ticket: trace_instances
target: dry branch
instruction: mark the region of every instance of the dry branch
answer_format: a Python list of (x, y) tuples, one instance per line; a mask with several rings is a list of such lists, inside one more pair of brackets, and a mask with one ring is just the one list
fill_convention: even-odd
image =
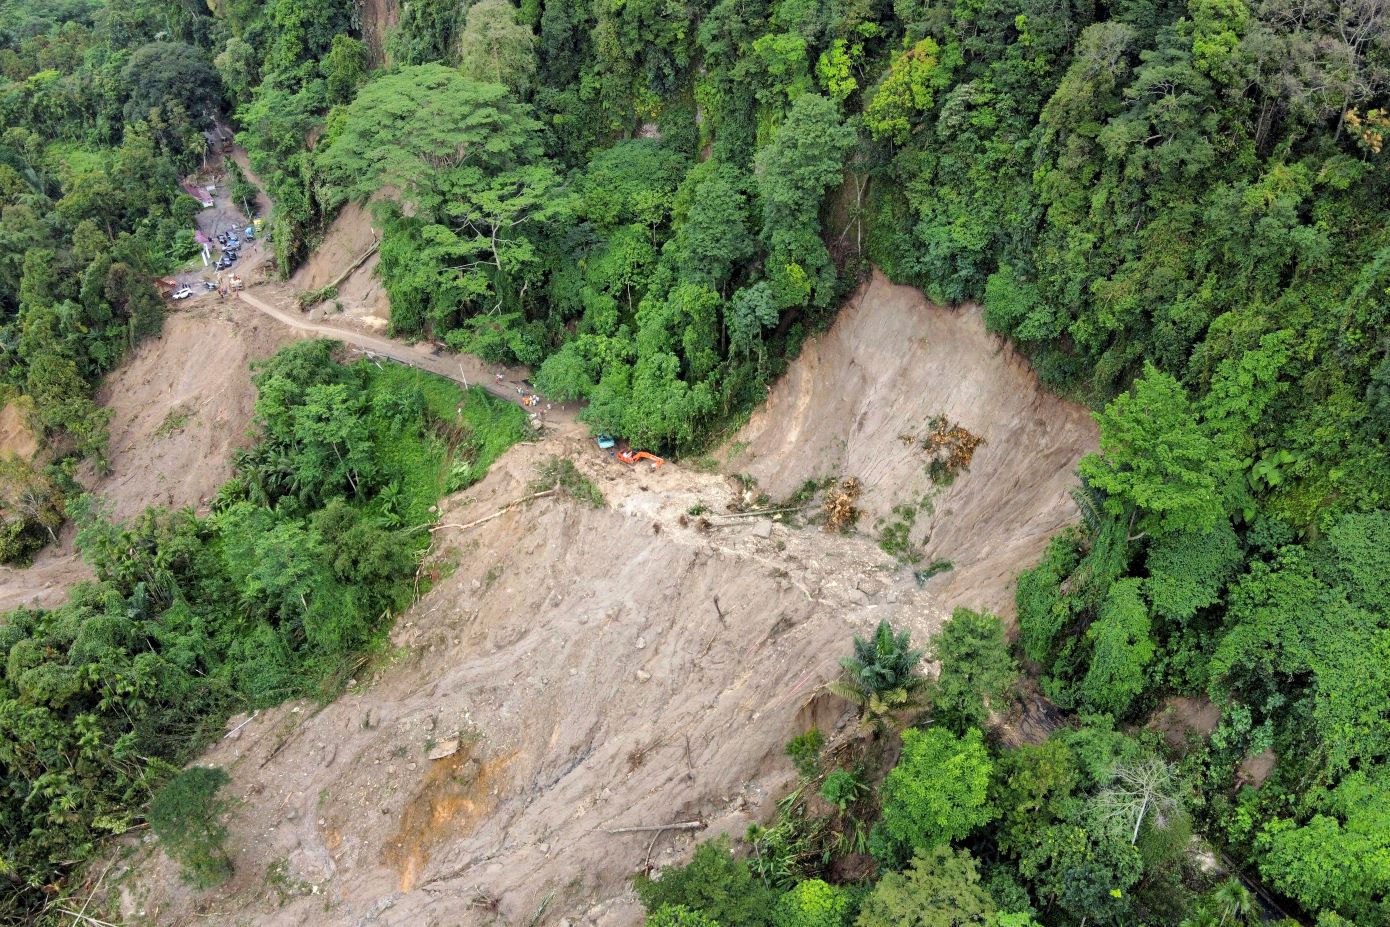
[(612, 834), (619, 834), (673, 830), (692, 830), (704, 828), (706, 825), (704, 821), (697, 820), (660, 825), (644, 825), (609, 829), (605, 829), (605, 833)]
[(758, 516), (800, 511), (806, 508), (808, 505), (803, 505), (781, 508), (757, 510), (724, 514), (710, 514), (704, 517), (713, 518), (723, 518), (727, 519)]
[(496, 512), (471, 522), (462, 524), (443, 524), (435, 526), (429, 529), (431, 533), (450, 528), (461, 530), (466, 530), (477, 526), (499, 517), (519, 505), (537, 499), (555, 495), (559, 490), (558, 486), (550, 489), (528, 495), (508, 503)]

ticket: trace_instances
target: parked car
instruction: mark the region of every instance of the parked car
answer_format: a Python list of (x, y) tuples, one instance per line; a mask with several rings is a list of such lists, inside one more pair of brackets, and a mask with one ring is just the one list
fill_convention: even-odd
[(181, 300), (189, 298), (192, 294), (192, 290), (187, 286), (182, 286), (172, 294), (172, 299), (177, 300)]

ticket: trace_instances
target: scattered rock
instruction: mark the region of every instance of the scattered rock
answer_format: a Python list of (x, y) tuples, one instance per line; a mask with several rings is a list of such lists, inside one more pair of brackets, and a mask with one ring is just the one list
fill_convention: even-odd
[(439, 760), (453, 755), (458, 751), (460, 744), (459, 738), (455, 737), (439, 743), (427, 753), (428, 760)]
[(771, 521), (763, 519), (757, 519), (753, 526), (753, 533), (756, 538), (769, 539), (772, 535), (773, 525)]
[(636, 677), (639, 682), (648, 682), (651, 678), (651, 674), (643, 670), (637, 670)]
[(639, 636), (636, 640), (634, 644), (635, 649), (642, 650), (646, 648), (647, 644), (645, 637)]

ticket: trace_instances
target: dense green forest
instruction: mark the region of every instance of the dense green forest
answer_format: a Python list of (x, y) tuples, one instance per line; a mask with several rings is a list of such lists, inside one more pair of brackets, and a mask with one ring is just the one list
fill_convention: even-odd
[[(159, 316), (147, 278), (186, 253), (192, 202), (175, 191), (213, 111), (228, 112), (276, 204), (274, 244), (282, 273), (306, 257), (341, 204), (371, 200), (384, 228), (380, 265), (397, 333), (532, 366), (549, 396), (584, 400), (593, 425), (658, 449), (694, 450), (749, 407), (870, 262), (941, 301), (981, 300), (989, 326), (1014, 340), (1049, 385), (1100, 410), (1101, 451), (1081, 464), (1080, 520), (1019, 583), (1016, 654), (993, 619), (963, 611), (936, 643), (944, 676), (924, 683), (909, 645), (887, 632), (856, 647), (843, 687), (865, 704), (868, 734), (832, 757), (810, 739), (792, 745), (806, 784), (742, 857), (711, 844), (689, 866), (637, 886), (655, 925), (1224, 924), (1259, 915), (1240, 884), (1211, 877), (1188, 846), (1198, 832), (1291, 914), (1323, 926), (1390, 924), (1390, 461), (1390, 344), (1383, 333), (1390, 304), (1390, 6), (1382, 0), (895, 0), (478, 0), (411, 0), (388, 35), (374, 38), (351, 0), (24, 2), (0, 2), (0, 279), (4, 380), (59, 451), (25, 499), (70, 494), (71, 454), (102, 455), (105, 424), (91, 386)], [(372, 639), (378, 613), (400, 604), (396, 563), (360, 589), (338, 565), (338, 533), (402, 531), (396, 495), (418, 500), (406, 441), (429, 441), (432, 400), (306, 349), (262, 370), (261, 442), (207, 520), (168, 513), (113, 527), (89, 503), (74, 507), (101, 581), (55, 613), (11, 615), (5, 622), (3, 858), (17, 905), (33, 904), (32, 889), (137, 813), (159, 772), (139, 760), (173, 692), (208, 703), (200, 720), (303, 690), (286, 676), (306, 664), (313, 679)], [(1013, 683), (1015, 657), (1068, 722), (1044, 744), (1008, 748), (986, 726)], [(1172, 694), (1211, 699), (1221, 725), (1176, 753), (1142, 727)], [(162, 642), (141, 671), (105, 670), (135, 632)], [(56, 516), (40, 504), (9, 544), (32, 549)], [(362, 398), (345, 420), (319, 421), (327, 389)], [(176, 727), (161, 761), (175, 763), (203, 732)], [(353, 603), (342, 623), (310, 616), (319, 598)], [(1272, 750), (1273, 773), (1256, 786), (1242, 768)], [(322, 448), (355, 440), (359, 458), (329, 460)], [(251, 632), (266, 642), (253, 659), (235, 649)], [(305, 491), (328, 473), (332, 495)], [(140, 712), (103, 714), (123, 698)]]
[(85, 2), (6, 2), (0, 5), (0, 400), (18, 399), (32, 426), (50, 449), (43, 465), (7, 459), (0, 494), (0, 561), (20, 559), (45, 543), (63, 518), (63, 499), (77, 489), (71, 478), (76, 458), (86, 456), (105, 468), (107, 413), (90, 401), (95, 384), (139, 338), (160, 328), (162, 304), (150, 280), (197, 252), (191, 219), (200, 207), (176, 183), (203, 151), (201, 130), (222, 103), (212, 68), (194, 48), (156, 40), (168, 32), (172, 10), (125, 8)]

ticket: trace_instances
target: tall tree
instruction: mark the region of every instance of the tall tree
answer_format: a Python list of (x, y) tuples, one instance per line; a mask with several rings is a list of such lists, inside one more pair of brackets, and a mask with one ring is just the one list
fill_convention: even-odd
[(943, 728), (934, 727), (926, 731), (909, 729), (903, 733), (903, 753), (884, 783), (881, 827), (885, 834), (899, 846), (909, 849), (930, 849), (963, 838), (994, 818), (996, 813), (988, 801), (988, 788), (993, 766), (978, 729), (972, 729), (959, 739)]
[(178, 103), (199, 128), (209, 126), (222, 105), (222, 81), (203, 50), (183, 43), (160, 41), (144, 45), (132, 54), (125, 68), (124, 77), (131, 89), (124, 109), (127, 121), (147, 119), (151, 110), (161, 108), (167, 111), (172, 104)]
[(917, 668), (925, 651), (910, 647), (910, 631), (895, 632), (885, 618), (880, 622), (871, 638), (865, 639), (855, 635), (853, 639), (853, 654), (841, 660), (841, 677), (827, 685), (831, 692), (861, 707), (863, 723), (883, 729), (894, 716), (920, 707), (928, 683)]
[(518, 22), (518, 9), (508, 0), (481, 0), (468, 8), (466, 20), (459, 38), (459, 70), (468, 79), (484, 83), (503, 84), (519, 96), (524, 96), (529, 92), (537, 70), (534, 34), (530, 26)]
[(1131, 390), (1111, 402), (1099, 416), (1101, 454), (1084, 457), (1078, 471), (1091, 486), (1106, 492), (1105, 508), (1112, 513), (1132, 518), (1141, 533), (1175, 531), (1205, 531), (1214, 527), (1225, 515), (1239, 479), (1236, 461), (1202, 422), (1186, 390), (1173, 377), (1149, 364)]
[(986, 927), (995, 911), (994, 902), (982, 884), (976, 863), (967, 851), (941, 846), (918, 852), (904, 873), (889, 872), (882, 877), (865, 899), (855, 927)]
[(985, 723), (991, 709), (998, 709), (1018, 676), (1017, 666), (1010, 655), (1002, 624), (996, 615), (957, 607), (949, 621), (931, 642), (930, 657), (940, 666), (932, 692), (932, 718), (958, 734)]
[(327, 182), (326, 197), (330, 203), (347, 198), (364, 198), (389, 185), (400, 190), (402, 198), (430, 217), (440, 217), (461, 183), (472, 182), (480, 173), (486, 175), (536, 162), (541, 154), (540, 125), (531, 115), (529, 107), (513, 102), (504, 86), (470, 81), (453, 69), (437, 64), (425, 64), (382, 75), (365, 86), (347, 108), (341, 132), (316, 160)]

